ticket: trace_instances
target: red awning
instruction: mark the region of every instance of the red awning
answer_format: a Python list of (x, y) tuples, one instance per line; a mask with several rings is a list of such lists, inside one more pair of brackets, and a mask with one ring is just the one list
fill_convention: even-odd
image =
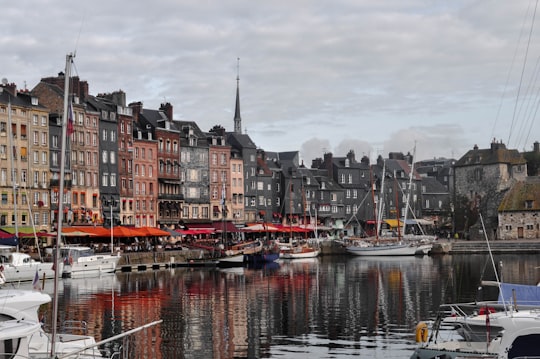
[(231, 222), (216, 221), (212, 223), (213, 227), (215, 228), (217, 232), (225, 232), (223, 231), (230, 232), (240, 232), (240, 230)]
[(211, 224), (213, 223), (186, 223), (187, 229), (194, 230), (210, 230), (214, 231), (215, 229), (215, 227)]

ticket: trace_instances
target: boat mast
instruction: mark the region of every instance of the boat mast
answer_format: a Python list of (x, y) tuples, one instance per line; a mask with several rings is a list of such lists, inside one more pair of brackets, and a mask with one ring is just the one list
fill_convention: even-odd
[(394, 181), (395, 201), (395, 207), (397, 222), (398, 239), (401, 240), (401, 228), (399, 224), (400, 217), (399, 204), (399, 196), (398, 189), (397, 176), (395, 170), (394, 173)]
[(415, 143), (413, 152), (413, 156), (411, 162), (411, 167), (409, 177), (409, 191), (407, 192), (407, 196), (405, 205), (405, 209), (403, 227), (403, 235), (407, 234), (406, 233), (406, 228), (407, 216), (410, 204), (410, 195), (412, 191), (412, 183), (414, 168), (414, 162), (416, 147), (416, 141)]
[(66, 152), (68, 139), (67, 132), (68, 118), (69, 88), (69, 84), (71, 72), (71, 64), (75, 55), (70, 53), (66, 55), (64, 92), (64, 101), (62, 123), (61, 141), (60, 162), (59, 187), (58, 202), (58, 211), (57, 232), (54, 255), (54, 263), (55, 273), (54, 280), (53, 311), (52, 315), (51, 352), (51, 357), (55, 358), (55, 345), (57, 328), (58, 306), (59, 267), (58, 269), (60, 244), (61, 244), (63, 206), (64, 196), (64, 183), (66, 160)]
[[(17, 174), (14, 161), (15, 153), (15, 149), (13, 145), (13, 132), (9, 136), (9, 143), (11, 155), (11, 180), (12, 184), (13, 208), (14, 211), (13, 214), (15, 230), (15, 235), (17, 242), (17, 253), (19, 250), (19, 239), (18, 226), (17, 203), (18, 197), (17, 193), (18, 191), (17, 178)], [(11, 101), (11, 95), (9, 95), (8, 108), (8, 127), (11, 133), (12, 132)]]
[(372, 166), (370, 166), (370, 175), (371, 189), (373, 205), (373, 213), (375, 221), (375, 232), (377, 243), (379, 239), (378, 236), (378, 224), (377, 207), (377, 203), (375, 200), (375, 185), (373, 179), (373, 173)]
[(306, 215), (306, 199), (304, 185), (304, 178), (302, 175), (302, 181), (301, 185), (302, 197), (303, 214), (304, 234), (304, 239), (307, 240), (307, 234)]
[(378, 206), (378, 214), (376, 222), (377, 230), (377, 240), (381, 229), (383, 213), (384, 203), (383, 197), (384, 195), (385, 175), (386, 167), (386, 162), (387, 161), (383, 160), (383, 167), (382, 174), (381, 189), (379, 197), (379, 201), (382, 204)]
[(293, 192), (292, 182), (292, 178), (290, 179), (289, 192), (289, 207), (290, 205), (289, 212), (290, 210), (289, 217), (289, 240), (291, 247), (293, 244), (292, 226), (293, 212), (293, 200), (292, 196)]

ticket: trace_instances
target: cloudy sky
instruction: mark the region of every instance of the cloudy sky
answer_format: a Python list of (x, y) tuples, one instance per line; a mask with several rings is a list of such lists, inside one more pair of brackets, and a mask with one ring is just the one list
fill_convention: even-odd
[(22, 88), (32, 89), (42, 77), (53, 76), (63, 70), (66, 53), (75, 52), (76, 75), (89, 82), (91, 94), (124, 90), (129, 102), (142, 101), (145, 108), (157, 109), (162, 102), (170, 102), (174, 107), (174, 119), (196, 121), (204, 132), (217, 124), (233, 131), (238, 57), (239, 63), (242, 127), (258, 146), (269, 151), (298, 151), (307, 164), (327, 151), (343, 157), (351, 148), (358, 156), (387, 156), (389, 151), (416, 152), (417, 160), (438, 157), (459, 158), (476, 144), (485, 149), (495, 139), (519, 150), (529, 150), (540, 137), (536, 116), (538, 102), (537, 67), (540, 50), (540, 24), (533, 22), (538, 0), (445, 0), (294, 0), (251, 1), (245, 0), (195, 0), (111, 1), (20, 0), (3, 3), (0, 21), (0, 76)]

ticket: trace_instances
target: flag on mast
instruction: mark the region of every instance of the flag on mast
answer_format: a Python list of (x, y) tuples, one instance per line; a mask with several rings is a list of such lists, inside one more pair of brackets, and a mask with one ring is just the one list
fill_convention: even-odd
[(73, 116), (73, 111), (71, 102), (69, 102), (68, 107), (68, 114), (67, 131), (67, 135), (70, 136), (74, 133)]
[(39, 283), (39, 274), (37, 268), (35, 274), (32, 284), (34, 289), (37, 290), (41, 290)]

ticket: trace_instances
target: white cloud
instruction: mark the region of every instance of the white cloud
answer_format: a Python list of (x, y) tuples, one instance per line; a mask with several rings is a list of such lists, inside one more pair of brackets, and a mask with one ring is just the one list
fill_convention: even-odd
[(236, 87), (237, 57), (240, 57), (240, 88), (243, 125), (257, 145), (270, 151), (300, 150), (306, 158), (321, 157), (325, 148), (341, 157), (353, 146), (358, 158), (361, 152), (410, 151), (417, 142), (417, 158), (459, 157), (475, 144), (486, 148), (493, 137), (504, 139), (509, 147), (529, 148), (538, 132), (533, 105), (523, 106), (521, 112), (513, 114), (527, 42), (529, 46), (521, 96), (534, 102), (536, 96), (524, 90), (528, 86), (535, 88), (533, 68), (540, 51), (537, 38), (540, 27), (533, 27), (532, 39), (528, 39), (534, 5), (532, 1), (510, 2), (504, 0), (433, 2), (416, 0), (398, 1), (340, 0), (329, 2), (316, 0), (257, 2), (239, 0), (225, 1), (155, 0), (152, 4), (124, 1), (69, 2), (65, 0), (35, 2), (23, 0), (4, 4), (2, 10), (0, 47), (1, 76), (31, 89), (42, 77), (55, 75), (62, 70), (65, 54), (76, 50), (77, 76), (88, 81), (93, 94), (123, 89), (129, 101), (142, 101), (147, 108), (157, 108), (164, 100), (173, 104), (176, 118), (194, 120), (206, 131), (216, 123), (232, 130)]

